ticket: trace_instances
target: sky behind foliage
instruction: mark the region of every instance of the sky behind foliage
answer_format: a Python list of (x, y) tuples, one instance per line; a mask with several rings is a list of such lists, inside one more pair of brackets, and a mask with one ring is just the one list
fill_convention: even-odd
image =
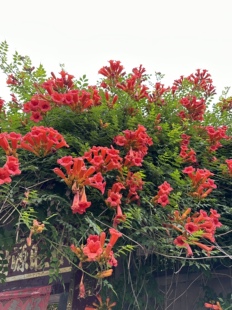
[[(174, 0), (145, 0), (141, 1), (133, 0), (119, 0), (115, 1), (99, 0), (80, 1), (74, 0), (63, 1), (59, 0), (42, 0), (38, 1), (24, 0), (5, 1), (1, 6), (0, 30), (0, 41), (7, 40), (12, 53), (16, 50), (21, 54), (30, 56), (36, 66), (42, 63), (48, 72), (53, 71), (57, 73), (59, 69), (59, 64), (64, 64), (67, 71), (77, 77), (87, 74), (91, 84), (94, 84), (99, 77), (97, 71), (111, 59), (120, 60), (128, 72), (133, 68), (143, 64), (149, 73), (160, 72), (166, 75), (163, 82), (167, 86), (182, 75), (188, 75), (198, 68), (208, 70), (212, 77), (219, 96), (224, 86), (232, 86), (232, 23), (230, 6), (230, 0), (213, 1), (207, 0)], [(5, 77), (0, 74), (0, 97), (6, 96), (5, 83)]]

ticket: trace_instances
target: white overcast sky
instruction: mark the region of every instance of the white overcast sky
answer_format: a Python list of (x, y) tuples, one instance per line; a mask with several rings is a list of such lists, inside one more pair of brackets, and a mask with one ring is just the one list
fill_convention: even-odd
[[(164, 84), (168, 86), (181, 75), (187, 75), (194, 72), (198, 68), (208, 70), (211, 74), (219, 96), (224, 86), (232, 86), (232, 35), (231, 0), (144, 0), (140, 1), (134, 0), (65, 0), (4, 0), (1, 4), (0, 29), (0, 41), (6, 40), (9, 44), (11, 52), (17, 51), (22, 54), (30, 56), (33, 62), (37, 66), (42, 63), (49, 74), (50, 71), (59, 72), (59, 63), (64, 63), (67, 72), (78, 77), (86, 73), (92, 85), (100, 77), (97, 73), (102, 66), (107, 65), (108, 59), (120, 60), (128, 72), (142, 63), (151, 75), (156, 71), (165, 74)], [(5, 95), (5, 77), (0, 74), (0, 97)]]

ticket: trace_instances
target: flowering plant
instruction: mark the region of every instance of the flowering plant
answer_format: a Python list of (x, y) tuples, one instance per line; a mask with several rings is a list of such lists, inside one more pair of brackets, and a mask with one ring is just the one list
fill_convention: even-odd
[[(231, 176), (231, 131), (229, 109), (221, 110), (222, 104), (215, 105), (212, 110), (207, 108), (215, 93), (210, 74), (205, 70), (197, 70), (195, 74), (175, 80), (172, 86), (166, 87), (159, 81), (151, 82), (142, 64), (127, 75), (120, 61), (109, 60), (109, 65), (101, 68), (98, 73), (104, 77), (95, 85), (90, 87), (84, 77), (78, 80), (62, 68), (59, 78), (53, 73), (48, 78), (43, 67), (33, 67), (29, 58), (15, 55), (11, 66), (6, 65), (7, 44), (3, 42), (0, 48), (1, 69), (7, 76), (7, 84), (12, 94), (9, 102), (0, 98), (0, 112), (2, 131), (0, 135), (0, 153), (1, 217), (2, 224), (0, 231), (4, 236), (5, 225), (9, 225), (13, 236), (16, 226), (20, 228), (22, 238), (30, 248), (32, 242), (44, 244), (56, 251), (66, 257), (72, 265), (81, 270), (82, 276), (79, 285), (79, 299), (86, 296), (85, 275), (90, 274), (108, 294), (109, 282), (123, 255), (130, 260), (133, 255), (133, 262), (138, 259), (137, 250), (142, 249), (143, 253), (151, 253), (161, 265), (161, 269), (165, 269), (164, 257), (170, 258), (169, 262), (185, 261), (196, 257), (204, 259), (221, 255), (225, 258), (231, 257), (227, 237), (231, 224), (231, 216), (228, 184), (232, 185)], [(221, 244), (226, 250), (216, 243), (217, 232), (222, 232)], [(100, 305), (94, 304), (96, 310), (103, 305), (101, 297), (97, 296)], [(105, 300), (108, 310), (116, 304)], [(2, 246), (8, 248), (3, 237)], [(220, 123), (215, 116), (216, 112), (220, 117)], [(111, 235), (107, 241), (107, 231)], [(152, 85), (150, 90), (147, 81)], [(88, 305), (86, 309), (94, 309)]]

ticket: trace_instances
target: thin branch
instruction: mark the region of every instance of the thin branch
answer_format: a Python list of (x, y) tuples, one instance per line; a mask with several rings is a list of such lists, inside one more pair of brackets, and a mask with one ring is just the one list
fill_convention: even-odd
[(175, 300), (177, 300), (184, 295), (187, 291), (192, 285), (192, 284), (198, 280), (198, 277), (199, 279), (202, 275), (202, 273), (194, 279), (189, 285), (184, 292), (181, 293), (183, 294), (181, 294), (176, 298), (175, 299), (173, 302), (171, 302), (165, 310), (166, 310), (172, 305), (177, 301)]

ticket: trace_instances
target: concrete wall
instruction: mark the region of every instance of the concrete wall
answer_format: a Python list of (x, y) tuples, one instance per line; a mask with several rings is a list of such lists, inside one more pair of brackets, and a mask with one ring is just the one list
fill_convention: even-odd
[[(201, 273), (187, 274), (175, 274), (171, 276), (164, 277), (160, 277), (156, 278), (157, 284), (158, 282), (159, 291), (163, 293), (165, 297), (165, 304), (162, 308), (162, 310), (189, 310), (202, 309), (206, 310), (206, 307), (199, 307), (199, 301), (204, 297), (204, 293), (203, 286), (207, 286), (213, 289), (217, 294), (222, 293), (225, 297), (228, 293), (232, 294), (232, 269), (224, 269), (226, 270), (215, 271), (211, 272), (210, 277), (207, 277)], [(161, 310), (161, 308), (157, 307), (156, 310)]]

